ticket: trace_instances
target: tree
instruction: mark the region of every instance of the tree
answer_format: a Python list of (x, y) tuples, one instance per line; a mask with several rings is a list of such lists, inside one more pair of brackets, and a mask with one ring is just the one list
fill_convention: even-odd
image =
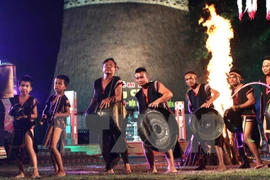
[(238, 20), (238, 8), (235, 0), (201, 0), (194, 3), (189, 6), (190, 11), (188, 19), (188, 23), (191, 28), (187, 41), (193, 47), (192, 52), (192, 61), (199, 62), (206, 67), (206, 66), (211, 58), (211, 54), (209, 54), (207, 50), (204, 46), (207, 38), (206, 29), (197, 23), (202, 16), (204, 19), (209, 17), (209, 12), (204, 9), (206, 3), (207, 5), (215, 4), (217, 14), (225, 18), (230, 20), (234, 31), (234, 37), (231, 41), (231, 50), (233, 61), (233, 65), (241, 70), (246, 78), (246, 82), (253, 81), (258, 81), (261, 74), (261, 64), (263, 59), (265, 55), (270, 54), (270, 21), (267, 21), (265, 17), (266, 15), (265, 5), (265, 1), (258, 1), (258, 9), (254, 20), (250, 20), (247, 13), (244, 14), (242, 21)]

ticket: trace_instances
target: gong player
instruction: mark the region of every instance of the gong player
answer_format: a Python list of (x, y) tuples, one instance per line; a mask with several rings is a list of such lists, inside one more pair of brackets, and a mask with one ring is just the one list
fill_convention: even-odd
[[(164, 86), (161, 82), (155, 81), (149, 81), (149, 77), (147, 71), (144, 67), (140, 67), (135, 70), (135, 76), (136, 82), (141, 88), (137, 93), (135, 96), (137, 101), (139, 113), (142, 114), (149, 108), (156, 108), (160, 107), (170, 99), (174, 96), (173, 95), (171, 91)], [(143, 145), (147, 162), (148, 160), (149, 167), (149, 171), (155, 173), (157, 173), (157, 171), (154, 160), (154, 151), (144, 144)], [(174, 159), (173, 150), (171, 149), (165, 153), (167, 162), (168, 164), (168, 171), (166, 172), (177, 172), (177, 171), (174, 165)], [(165, 108), (169, 109), (170, 108), (164, 107)]]
[[(184, 74), (185, 81), (189, 88), (186, 95), (187, 96), (188, 104), (188, 109), (190, 113), (191, 114), (192, 114), (198, 109), (202, 107), (209, 108), (214, 108), (213, 103), (219, 96), (219, 92), (211, 88), (210, 88), (209, 84), (204, 84), (206, 83), (199, 84), (197, 81), (197, 77), (196, 73), (192, 71), (189, 71)], [(198, 134), (193, 134), (194, 138), (192, 143), (193, 151), (197, 152), (196, 153), (196, 156), (199, 157), (199, 167), (194, 170), (202, 170), (206, 169), (205, 162), (206, 153), (205, 155), (206, 147), (206, 145), (205, 147), (206, 142), (200, 138)], [(215, 139), (215, 148), (219, 163), (218, 166), (218, 170), (224, 170), (226, 169), (223, 158), (223, 153), (222, 146), (223, 148), (224, 139), (222, 135), (219, 136), (219, 137)]]
[[(270, 110), (269, 106), (270, 100), (270, 95), (269, 91), (270, 89), (264, 86), (260, 86), (261, 88), (260, 110), (260, 119), (262, 123), (263, 121), (263, 131), (265, 140), (268, 142), (268, 151), (270, 151)], [(265, 56), (265, 57), (262, 64), (262, 71), (264, 75), (261, 79), (260, 81), (268, 85), (270, 85), (270, 54), (269, 56)], [(270, 164), (267, 166), (270, 167)]]
[[(241, 135), (240, 139), (243, 139), (243, 142), (247, 145), (249, 149), (255, 157), (256, 161), (256, 165), (255, 168), (257, 169), (263, 167), (262, 161), (259, 155), (258, 149), (257, 147), (259, 144), (259, 140), (255, 143), (256, 141), (254, 140), (256, 135), (260, 138), (260, 136), (259, 131), (258, 131), (254, 133), (255, 128), (257, 128), (256, 112), (255, 105), (254, 89), (253, 88), (249, 86), (242, 88), (243, 84), (242, 81), (243, 79), (241, 74), (239, 70), (235, 68), (232, 68), (229, 73), (229, 78), (228, 76), (229, 83), (232, 87), (233, 105), (231, 109), (236, 112), (240, 112), (241, 116), (242, 123)], [(243, 147), (238, 147), (238, 150), (243, 162), (243, 164), (238, 168), (249, 168), (250, 166), (245, 156), (245, 151), (244, 153)]]
[[(86, 112), (88, 114), (88, 118), (86, 118), (86, 122), (91, 121), (95, 122), (95, 120), (91, 119), (91, 115), (95, 114), (97, 109), (101, 110), (105, 110), (110, 107), (117, 103), (122, 103), (123, 98), (122, 93), (122, 87), (123, 83), (120, 77), (116, 76), (115, 77), (116, 69), (120, 67), (118, 67), (116, 61), (112, 58), (108, 58), (103, 61), (102, 71), (104, 76), (94, 81), (94, 93)], [(116, 126), (112, 125), (115, 124), (113, 118), (110, 118), (110, 129), (103, 129), (99, 135), (101, 137), (100, 146), (103, 158), (106, 164), (105, 168), (106, 168), (105, 172), (109, 174), (114, 174), (114, 168), (118, 163), (120, 153), (124, 163), (124, 173), (131, 173), (131, 170), (128, 157), (128, 148), (124, 148), (127, 146), (126, 141), (125, 132), (125, 128), (127, 128), (123, 126), (120, 131)], [(122, 111), (116, 111), (117, 117), (123, 116)], [(93, 128), (97, 128), (97, 126), (93, 126)], [(118, 147), (115, 150), (114, 147)], [(123, 122), (122, 124), (126, 124)], [(95, 123), (98, 124), (98, 122)]]

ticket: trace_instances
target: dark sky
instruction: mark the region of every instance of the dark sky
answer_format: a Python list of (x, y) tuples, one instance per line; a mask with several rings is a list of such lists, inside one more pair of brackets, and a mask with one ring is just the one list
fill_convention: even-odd
[(56, 60), (60, 45), (62, 23), (63, 11), (63, 0), (0, 0), (0, 60), (3, 62), (9, 62), (16, 65), (17, 73), (17, 78), (19, 78), (25, 74), (31, 75), (34, 79), (34, 88), (32, 92), (33, 96), (37, 97), (40, 102), (40, 108), (41, 108), (49, 95), (53, 78)]
[[(60, 45), (62, 27), (63, 11), (63, 0), (0, 0), (0, 60), (3, 62), (9, 62), (16, 65), (17, 79), (26, 74), (30, 75), (34, 78), (33, 89), (31, 94), (39, 100), (38, 111), (40, 116), (44, 107), (46, 100), (50, 94), (54, 74), (55, 66)], [(36, 136), (38, 145), (42, 142), (43, 136), (45, 132), (46, 126), (36, 126), (37, 133)]]

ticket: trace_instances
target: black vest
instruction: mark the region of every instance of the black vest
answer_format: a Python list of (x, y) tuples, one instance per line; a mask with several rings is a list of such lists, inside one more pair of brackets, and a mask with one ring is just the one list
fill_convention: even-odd
[[(266, 94), (266, 87), (264, 86), (260, 86), (261, 88), (261, 108), (264, 114), (265, 108), (265, 106), (268, 101), (269, 101), (270, 97), (270, 93)], [(266, 84), (266, 77), (264, 76), (265, 77), (261, 78), (260, 82), (262, 82)]]
[[(26, 119), (22, 118), (19, 120), (15, 120), (13, 121), (13, 125), (15, 129), (24, 129), (25, 131), (31, 128), (35, 123), (36, 122), (31, 122), (30, 119)], [(24, 114), (26, 115), (30, 115), (32, 113), (34, 105), (34, 97), (30, 96), (27, 100), (23, 105), (22, 107), (24, 108)], [(19, 95), (15, 95), (13, 99), (12, 97), (10, 100), (12, 106), (19, 103)]]
[[(187, 94), (189, 99), (191, 103), (192, 110), (193, 112), (200, 108), (202, 104), (206, 103), (207, 101), (207, 100), (211, 99), (211, 92), (210, 90), (206, 92), (205, 89), (205, 84), (201, 84), (197, 95), (195, 95), (194, 91), (192, 89), (188, 90)], [(213, 108), (213, 105), (210, 106)]]
[[(148, 103), (146, 103), (144, 95), (142, 89), (141, 89), (137, 92), (135, 96), (137, 100), (138, 104), (138, 109), (141, 115), (143, 113), (147, 110), (149, 104), (153, 102), (157, 99), (161, 97), (163, 95), (161, 94), (156, 90), (155, 86), (155, 82), (157, 81), (152, 81), (154, 82), (149, 82), (148, 87)], [(161, 102), (159, 105), (159, 107), (163, 107), (164, 108)]]
[[(247, 95), (249, 92), (250, 94), (252, 90), (253, 92), (253, 87), (252, 89), (249, 85), (248, 87), (246, 87), (242, 89), (237, 93), (238, 95), (238, 100), (237, 104), (235, 102), (235, 100), (236, 96), (233, 97), (234, 101), (234, 105), (240, 105), (241, 104), (245, 103), (248, 100)], [(250, 106), (252, 107), (242, 108), (241, 110), (241, 114), (244, 115), (254, 115), (254, 117), (256, 112), (255, 105)], [(233, 95), (233, 92), (232, 93)]]

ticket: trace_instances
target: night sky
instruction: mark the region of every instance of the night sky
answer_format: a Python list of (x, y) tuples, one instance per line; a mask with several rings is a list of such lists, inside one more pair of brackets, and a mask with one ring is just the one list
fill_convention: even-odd
[[(62, 27), (63, 11), (63, 0), (0, 0), (0, 60), (3, 62), (8, 62), (16, 65), (17, 80), (22, 76), (26, 74), (32, 76), (34, 80), (33, 89), (31, 95), (37, 98), (39, 102), (38, 111), (40, 116), (46, 101), (51, 92), (55, 67), (60, 45)], [(46, 126), (36, 126), (36, 131), (41, 133), (36, 133), (37, 144), (41, 143), (45, 132)]]
[(60, 44), (62, 23), (63, 11), (63, 0), (8, 0), (10, 1), (0, 0), (0, 60), (3, 62), (9, 62), (16, 65), (17, 75), (17, 80), (23, 75), (28, 74), (34, 78), (33, 90), (31, 94), (38, 99), (40, 103), (39, 108), (43, 108), (45, 102), (51, 91), (51, 86), (53, 79), (54, 71)]

